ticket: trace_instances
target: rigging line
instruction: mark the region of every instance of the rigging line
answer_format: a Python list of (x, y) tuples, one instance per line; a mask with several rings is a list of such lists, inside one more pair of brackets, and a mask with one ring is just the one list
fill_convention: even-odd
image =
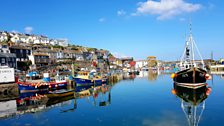
[(186, 37), (184, 50), (182, 57), (181, 58), (181, 62), (180, 62), (182, 65), (184, 58), (187, 58), (185, 57), (187, 44), (187, 39)]
[(200, 52), (199, 51), (199, 50), (194, 40), (193, 41), (194, 46), (195, 45), (197, 52), (198, 53), (201, 60), (201, 62), (203, 66), (203, 69), (205, 67), (204, 64), (204, 62)]

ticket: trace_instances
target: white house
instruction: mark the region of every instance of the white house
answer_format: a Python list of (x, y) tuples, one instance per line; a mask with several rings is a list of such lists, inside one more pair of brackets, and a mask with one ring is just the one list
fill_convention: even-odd
[(147, 66), (148, 64), (147, 60), (140, 60), (136, 61), (135, 69), (142, 69), (142, 68)]
[(5, 32), (0, 32), (0, 42), (2, 42), (8, 39), (7, 33)]
[(50, 45), (54, 45), (52, 46), (57, 45), (58, 45), (58, 41), (55, 39), (50, 39), (49, 41)]
[(69, 42), (68, 43), (68, 39), (57, 39), (58, 45), (65, 47), (67, 47)]
[(36, 36), (32, 39), (34, 39), (34, 44), (42, 44), (46, 45), (50, 44), (50, 41), (48, 37), (44, 36)]
[(20, 40), (20, 38), (18, 33), (13, 33), (15, 34), (10, 34), (11, 38), (10, 40), (13, 42), (19, 42)]

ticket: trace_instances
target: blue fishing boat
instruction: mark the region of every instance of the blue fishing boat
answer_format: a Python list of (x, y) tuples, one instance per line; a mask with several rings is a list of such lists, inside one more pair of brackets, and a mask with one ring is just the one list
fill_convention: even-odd
[[(49, 77), (47, 80), (45, 75), (45, 79), (41, 80), (32, 81), (34, 80), (32, 80), (28, 82), (29, 81), (25, 82), (17, 82), (19, 89), (20, 93), (32, 92), (47, 91), (52, 90), (50, 91), (54, 90), (65, 89), (67, 88), (67, 82), (65, 78), (66, 77), (58, 74), (57, 74), (54, 80), (52, 81)], [(49, 76), (47, 73), (47, 77)]]
[(66, 89), (67, 87), (67, 82), (47, 82), (49, 83), (43, 82), (37, 82), (39, 83), (31, 82), (17, 82), (20, 93), (33, 92), (45, 91), (52, 90)]
[(92, 72), (80, 71), (74, 79), (76, 83), (77, 86), (85, 86), (92, 85), (92, 86), (105, 84), (106, 82), (107, 84), (108, 80), (107, 78), (102, 78), (104, 77), (93, 75), (96, 73)]
[(38, 83), (24, 82), (17, 82), (20, 93), (33, 92), (43, 91), (47, 91), (49, 87), (47, 83)]

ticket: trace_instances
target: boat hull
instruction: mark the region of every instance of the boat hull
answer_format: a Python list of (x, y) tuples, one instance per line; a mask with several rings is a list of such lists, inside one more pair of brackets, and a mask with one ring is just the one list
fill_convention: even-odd
[(21, 93), (34, 92), (38, 92), (51, 90), (66, 89), (67, 87), (67, 82), (62, 82), (56, 83), (58, 82), (42, 83), (30, 83), (18, 82), (17, 85), (18, 83), (19, 92)]
[(83, 86), (94, 85), (94, 80), (89, 79), (75, 78), (74, 79), (75, 81), (77, 86)]
[(32, 92), (47, 91), (48, 89), (48, 85), (38, 85), (26, 84), (18, 83), (18, 86), (20, 93)]
[(108, 83), (108, 79), (107, 78), (105, 79), (91, 79), (93, 80), (89, 79), (75, 78), (76, 85), (79, 86), (91, 86), (89, 85), (93, 86), (97, 86)]
[(67, 89), (67, 82), (57, 82), (59, 83), (55, 82), (51, 82), (50, 84), (49, 82), (49, 90), (56, 90), (63, 89)]
[(206, 71), (200, 68), (193, 67), (193, 68), (188, 69), (177, 72), (174, 78), (173, 77), (174, 82), (181, 84), (188, 83), (188, 85), (193, 85), (201, 83), (205, 83), (206, 81), (205, 74), (206, 76)]

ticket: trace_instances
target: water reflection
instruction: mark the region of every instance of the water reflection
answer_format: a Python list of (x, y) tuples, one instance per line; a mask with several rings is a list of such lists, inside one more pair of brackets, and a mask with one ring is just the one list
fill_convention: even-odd
[(148, 79), (149, 81), (153, 81), (157, 80), (158, 74), (158, 70), (149, 70), (148, 73)]
[(205, 108), (205, 99), (207, 98), (211, 91), (211, 88), (206, 85), (203, 86), (195, 89), (181, 86), (176, 84), (174, 84), (174, 88), (172, 91), (173, 94), (177, 96), (181, 99), (181, 107), (186, 117), (189, 124), (189, 126), (198, 126), (200, 120), (203, 112)]
[(127, 72), (126, 72), (121, 75), (123, 76), (122, 80), (126, 80), (135, 81), (133, 80), (137, 77), (136, 76), (134, 73), (130, 74)]
[[(76, 88), (75, 92), (71, 95), (64, 97), (55, 97), (51, 98), (47, 96), (47, 92), (38, 92), (32, 93), (34, 92), (26, 93), (22, 93), (14, 100), (4, 101), (0, 102), (0, 119), (2, 119), (24, 114), (29, 113), (34, 113), (48, 110), (52, 108), (67, 105), (71, 107), (71, 106), (73, 107), (66, 110), (61, 110), (61, 112), (68, 112), (76, 110), (78, 107), (78, 103), (79, 99), (86, 98), (93, 101), (90, 102), (92, 102), (94, 106), (107, 106), (111, 104), (111, 92), (112, 85), (108, 84), (102, 84), (104, 85), (94, 87), (88, 86), (76, 87)], [(74, 100), (74, 104), (72, 101), (73, 100)]]
[[(217, 75), (220, 76), (221, 79), (224, 79), (224, 71), (211, 71), (212, 77), (213, 75)], [(213, 78), (213, 77), (212, 78)]]
[(93, 103), (94, 106), (106, 106), (110, 105), (111, 101), (111, 91), (112, 85), (102, 85), (104, 86), (99, 86), (78, 92), (75, 93), (75, 99), (86, 98), (88, 101), (89, 102)]
[(155, 70), (151, 70), (147, 71), (140, 71), (138, 76), (137, 74), (138, 79), (139, 78), (146, 78), (144, 77), (148, 78), (149, 81), (153, 81), (157, 80), (158, 76), (160, 72), (161, 71)]

